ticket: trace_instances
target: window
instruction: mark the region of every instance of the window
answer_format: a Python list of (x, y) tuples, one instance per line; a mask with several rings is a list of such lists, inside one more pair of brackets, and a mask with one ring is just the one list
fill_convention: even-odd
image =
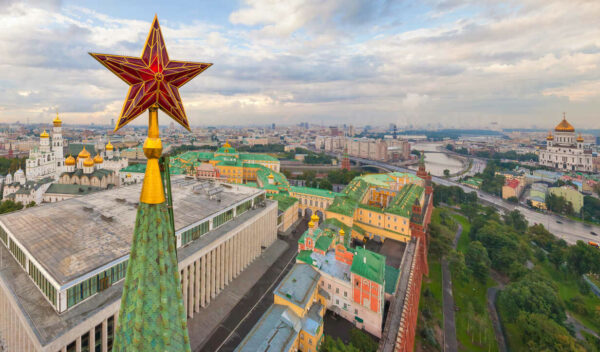
[(55, 307), (56, 305), (56, 297), (57, 291), (54, 287), (39, 270), (32, 262), (29, 262), (29, 274), (34, 282), (42, 292)]
[(328, 289), (331, 289), (331, 284), (328, 284)]
[(344, 291), (344, 297), (347, 297), (347, 291)]
[(7, 242), (7, 234), (1, 226), (0, 228), (0, 240), (2, 240), (2, 242), (6, 244)]
[(20, 248), (14, 241), (10, 240), (9, 249), (11, 253), (12, 253), (23, 268), (26, 268), (26, 258), (24, 253)]
[(102, 346), (102, 325), (100, 324), (96, 326), (94, 330), (95, 338), (95, 344), (94, 348), (95, 352), (101, 352)]
[(359, 310), (355, 309), (355, 315), (358, 315), (358, 311)]
[(339, 305), (339, 301), (340, 300), (336, 299), (336, 305)]
[(339, 288), (336, 288), (336, 294), (339, 294)]

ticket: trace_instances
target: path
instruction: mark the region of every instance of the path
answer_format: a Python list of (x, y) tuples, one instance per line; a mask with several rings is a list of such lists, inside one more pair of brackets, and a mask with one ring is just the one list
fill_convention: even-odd
[(567, 312), (567, 322), (571, 324), (574, 328), (576, 336), (577, 339), (581, 340), (585, 340), (584, 336), (580, 333), (583, 331), (597, 338), (599, 338), (598, 337), (597, 333), (581, 324), (578, 320)]
[(493, 326), (498, 346), (500, 352), (506, 352), (508, 351), (506, 342), (502, 327), (496, 307), (497, 293), (503, 288), (503, 284), (499, 283), (499, 286), (493, 287), (488, 288), (487, 293), (487, 303), (488, 309)]
[[(454, 303), (451, 275), (447, 259), (445, 257), (441, 259), (442, 273), (443, 304), (444, 326), (444, 352), (458, 352), (458, 344), (456, 334)], [(453, 247), (455, 250), (463, 229), (459, 223), (458, 226), (453, 243)]]

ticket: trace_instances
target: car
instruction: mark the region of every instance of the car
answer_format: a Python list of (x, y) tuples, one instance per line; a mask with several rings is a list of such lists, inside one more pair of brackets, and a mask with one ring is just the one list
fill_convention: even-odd
[(563, 222), (559, 220), (556, 220), (556, 223), (561, 224), (563, 224)]
[(596, 232), (592, 231), (590, 231), (590, 235), (591, 234), (594, 236), (598, 236), (598, 234)]

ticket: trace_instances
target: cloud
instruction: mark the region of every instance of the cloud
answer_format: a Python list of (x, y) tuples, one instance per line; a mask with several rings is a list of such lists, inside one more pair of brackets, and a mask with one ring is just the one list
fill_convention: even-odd
[[(553, 126), (561, 111), (569, 111), (574, 125), (593, 127), (600, 100), (600, 26), (600, 1), (531, 0), (506, 2), (445, 0), (422, 3), (360, 0), (302, 1), (246, 0), (228, 15), (229, 23), (190, 22), (185, 24), (172, 18), (161, 22), (170, 57), (177, 59), (211, 62), (215, 65), (182, 88), (181, 95), (192, 124), (280, 123), (305, 121), (329, 123), (380, 124), (395, 122), (407, 125), (485, 126), (494, 121), (506, 126), (526, 125)], [(0, 121), (50, 121), (54, 108), (64, 112), (66, 123), (83, 122), (107, 123), (119, 113), (128, 87), (87, 55), (89, 51), (139, 56), (150, 23), (54, 2), (44, 4), (0, 1), (0, 71)]]

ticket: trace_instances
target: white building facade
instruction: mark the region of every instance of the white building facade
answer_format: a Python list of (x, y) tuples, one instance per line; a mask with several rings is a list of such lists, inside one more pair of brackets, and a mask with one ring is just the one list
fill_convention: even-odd
[(557, 169), (563, 171), (593, 172), (594, 168), (592, 150), (590, 144), (586, 143), (582, 135), (576, 136), (574, 127), (564, 118), (554, 129), (554, 136), (551, 131), (546, 138), (546, 149), (540, 151), (539, 160), (539, 164)]

